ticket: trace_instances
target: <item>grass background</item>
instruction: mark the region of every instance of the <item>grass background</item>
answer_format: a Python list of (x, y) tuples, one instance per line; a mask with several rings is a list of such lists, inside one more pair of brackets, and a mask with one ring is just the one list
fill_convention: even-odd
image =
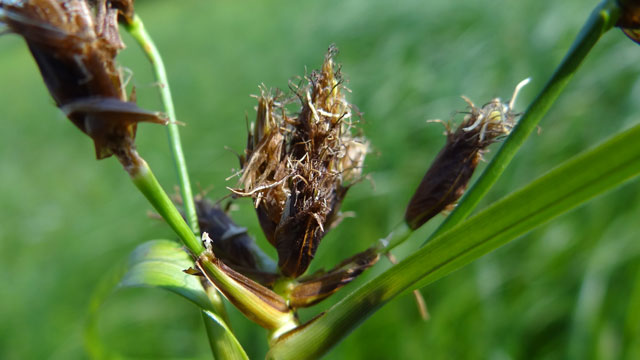
[[(350, 98), (364, 114), (364, 129), (374, 148), (366, 163), (374, 185), (364, 182), (351, 191), (342, 209), (358, 213), (324, 238), (311, 269), (330, 266), (386, 235), (402, 218), (404, 207), (427, 167), (444, 142), (441, 125), (425, 123), (427, 119), (447, 119), (466, 106), (458, 95), (465, 95), (480, 105), (497, 96), (508, 99), (516, 83), (530, 75), (532, 82), (522, 93), (517, 106), (523, 110), (554, 70), (596, 1), (533, 1), (359, 0), (303, 2), (289, 0), (257, 1), (138, 1), (137, 9), (163, 53), (175, 98), (178, 119), (188, 124), (181, 129), (192, 180), (216, 199), (224, 196), (235, 181), (224, 181), (239, 164), (227, 147), (240, 152), (246, 141), (246, 118), (253, 119), (258, 84), (286, 89), (288, 79), (320, 66), (327, 47), (334, 42), (342, 52), (338, 57), (353, 93)], [(631, 359), (640, 356), (640, 262), (638, 181), (633, 181), (536, 230), (423, 290), (432, 320), (421, 321), (412, 296), (400, 297), (375, 314), (326, 357), (331, 359), (446, 358), (566, 358)], [(0, 311), (0, 359), (86, 359), (82, 338), (92, 292), (108, 271), (126, 259), (135, 246), (148, 239), (173, 237), (165, 225), (146, 216), (150, 209), (115, 160), (95, 161), (90, 139), (80, 134), (55, 107), (21, 38), (11, 35), (0, 37)], [(493, 201), (531, 181), (555, 165), (636, 122), (640, 108), (639, 48), (614, 29), (598, 44), (575, 78), (483, 204)], [(199, 312), (177, 296), (152, 289), (132, 289), (114, 294), (102, 310), (101, 333), (106, 346), (130, 358), (200, 359), (210, 357)], [(138, 146), (167, 190), (177, 184), (163, 127), (144, 124), (139, 127)], [(132, 70), (141, 107), (160, 110), (156, 87), (142, 54), (125, 34), (129, 48), (119, 56), (120, 63)], [(233, 326), (251, 358), (262, 358), (266, 351), (266, 332), (230, 308)], [(233, 218), (253, 232), (267, 251), (249, 202), (241, 200)], [(399, 257), (409, 254), (443, 218), (439, 216), (396, 252)], [(307, 319), (340, 298), (342, 293), (301, 315)], [(384, 260), (357, 282), (358, 284), (389, 266)]]

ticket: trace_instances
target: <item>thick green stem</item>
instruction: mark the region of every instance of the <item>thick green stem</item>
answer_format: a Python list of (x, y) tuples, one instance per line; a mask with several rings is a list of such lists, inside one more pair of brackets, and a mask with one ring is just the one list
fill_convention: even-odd
[(221, 317), (222, 321), (229, 323), (229, 319), (224, 303), (223, 299), (219, 291), (210, 283), (209, 284), (207, 280), (203, 281), (203, 286), (211, 303), (213, 307), (213, 311)]
[(156, 79), (159, 83), (162, 102), (166, 113), (170, 121), (167, 127), (170, 146), (171, 147), (180, 185), (182, 197), (184, 205), (185, 216), (189, 225), (194, 233), (199, 235), (200, 232), (189, 177), (181, 143), (177, 121), (167, 76), (162, 58), (153, 41), (147, 32), (140, 18), (136, 14), (131, 22), (125, 26), (129, 32), (142, 48), (152, 65)]
[(147, 163), (140, 159), (141, 163), (134, 171), (130, 171), (130, 175), (135, 185), (144, 195), (152, 205), (175, 232), (193, 255), (198, 256), (205, 250), (199, 238), (195, 236), (191, 229), (186, 223), (184, 219), (171, 200), (162, 188), (153, 174)]
[(615, 25), (621, 10), (616, 0), (605, 0), (593, 11), (568, 53), (540, 93), (529, 106), (507, 139), (474, 185), (468, 190), (455, 209), (432, 235), (427, 241), (452, 228), (470, 215), (474, 209), (501, 175), (529, 135), (536, 129), (539, 122), (569, 82), (576, 71), (591, 49), (605, 32)]
[(293, 313), (288, 307), (284, 299), (274, 292), (236, 272), (217, 259), (212, 252), (202, 254), (197, 262), (197, 266), (200, 270), (218, 289), (233, 304), (247, 317), (272, 332), (271, 338), (275, 339), (283, 333), (296, 327), (298, 323)]

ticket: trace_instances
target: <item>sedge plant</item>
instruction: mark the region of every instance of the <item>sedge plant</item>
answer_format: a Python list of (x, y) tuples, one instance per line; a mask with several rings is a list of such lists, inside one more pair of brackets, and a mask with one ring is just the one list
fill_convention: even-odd
[[(357, 253), (344, 255), (344, 260), (325, 271), (307, 272), (322, 239), (341, 219), (340, 207), (350, 188), (363, 179), (363, 164), (371, 146), (358, 127), (361, 120), (356, 106), (350, 104), (341, 68), (336, 62), (336, 47), (330, 47), (320, 68), (290, 82), (288, 93), (261, 85), (257, 101), (257, 118), (249, 127), (246, 150), (240, 155), (237, 185), (229, 186), (228, 206), (239, 197), (251, 198), (263, 234), (278, 254), (276, 261), (264, 253), (246, 230), (235, 223), (225, 208), (193, 194), (181, 142), (167, 74), (161, 57), (131, 1), (29, 0), (0, 2), (0, 20), (9, 31), (23, 37), (56, 104), (73, 124), (93, 140), (97, 159), (115, 157), (138, 190), (181, 241), (158, 240), (141, 244), (132, 254), (126, 271), (115, 279), (119, 287), (152, 286), (175, 292), (200, 307), (213, 356), (222, 359), (248, 358), (229, 321), (223, 298), (249, 319), (267, 330), (270, 350), (265, 356), (275, 359), (320, 358), (383, 305), (403, 293), (422, 288), (588, 200), (640, 174), (639, 125), (633, 126), (558, 166), (514, 192), (470, 216), (561, 93), (596, 43), (608, 30), (619, 26), (636, 42), (640, 4), (633, 0), (603, 0), (593, 11), (571, 48), (536, 98), (520, 113), (515, 101), (521, 82), (509, 100), (494, 99), (480, 106), (465, 98), (468, 106), (461, 122), (445, 123), (447, 142), (433, 161), (406, 207), (404, 222), (388, 234), (370, 240), (370, 246)], [(114, 58), (124, 46), (118, 35), (120, 23), (146, 53), (159, 85), (164, 111), (154, 112), (137, 107), (135, 92), (127, 93), (125, 79)], [(136, 147), (138, 124), (145, 122), (166, 126), (180, 185), (179, 199), (169, 197)], [(449, 213), (443, 223), (413, 253), (346, 295), (342, 288), (410, 238), (429, 220), (444, 212)], [(91, 354), (98, 358), (109, 352), (98, 345), (97, 319), (89, 321), (86, 341)], [(338, 296), (339, 302), (308, 320), (300, 318), (298, 311)], [(488, 165), (467, 190), (478, 164), (487, 157)], [(109, 285), (96, 294), (91, 306), (97, 312)], [(487, 148), (495, 143), (501, 143), (494, 156), (488, 159)]]

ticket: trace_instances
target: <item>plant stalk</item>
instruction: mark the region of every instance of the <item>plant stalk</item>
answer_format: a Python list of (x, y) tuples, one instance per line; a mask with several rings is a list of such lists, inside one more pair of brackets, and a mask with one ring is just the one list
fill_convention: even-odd
[(191, 253), (196, 257), (204, 252), (204, 247), (198, 237), (196, 237), (192, 230), (186, 223), (184, 219), (164, 190), (163, 190), (146, 162), (140, 158), (141, 164), (134, 171), (130, 171), (130, 175), (134, 183), (147, 199), (179, 237)]
[(170, 120), (167, 126), (167, 131), (180, 186), (184, 208), (185, 216), (190, 227), (195, 234), (199, 236), (200, 232), (198, 224), (198, 220), (184, 154), (182, 148), (178, 125), (168, 80), (163, 60), (159, 52), (152, 39), (146, 30), (140, 17), (136, 14), (131, 23), (126, 24), (127, 30), (138, 43), (148, 58), (152, 66), (156, 80), (159, 84), (161, 97), (165, 112)]
[[(191, 236), (187, 235), (183, 225), (185, 223), (175, 218), (175, 211), (170, 210), (165, 202), (167, 196), (163, 191), (160, 196), (162, 205), (166, 206), (168, 215), (172, 217), (172, 221), (161, 213), (174, 229), (181, 237), (194, 256), (198, 257), (204, 250), (199, 238), (200, 230), (185, 158), (182, 147), (176, 115), (166, 71), (163, 60), (151, 37), (146, 30), (140, 17), (136, 14), (131, 23), (126, 24), (127, 30), (138, 43), (146, 55), (152, 66), (155, 77), (160, 86), (160, 93), (165, 112), (170, 120), (167, 126), (168, 138), (180, 186), (185, 216), (191, 232)], [(203, 311), (203, 318), (212, 352), (217, 359), (247, 359), (247, 355), (234, 337), (226, 324), (228, 320), (225, 308), (220, 295), (214, 288), (207, 289), (207, 294), (215, 308), (215, 313)], [(147, 184), (158, 183), (150, 172), (152, 178), (147, 180)]]

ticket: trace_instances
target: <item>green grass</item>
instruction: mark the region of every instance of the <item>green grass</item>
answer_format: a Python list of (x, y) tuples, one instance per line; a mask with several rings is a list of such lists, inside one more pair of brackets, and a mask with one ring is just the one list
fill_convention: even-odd
[[(223, 181), (239, 164), (225, 146), (241, 152), (245, 139), (245, 112), (251, 121), (258, 83), (286, 88), (287, 80), (319, 66), (328, 45), (334, 43), (342, 50), (338, 57), (353, 93), (351, 99), (365, 115), (364, 129), (375, 149), (366, 162), (376, 188), (364, 181), (349, 194), (343, 209), (357, 211), (356, 219), (347, 219), (324, 239), (312, 267), (329, 266), (376, 241), (402, 220), (403, 208), (444, 140), (441, 126), (424, 122), (428, 119), (449, 119), (454, 110), (464, 110), (463, 93), (480, 105), (496, 96), (508, 98), (517, 82), (531, 75), (532, 81), (517, 101), (521, 110), (544, 84), (595, 4), (573, 1), (480, 2), (359, 0), (312, 2), (252, 1), (241, 2), (136, 2), (139, 13), (164, 56), (175, 99), (178, 119), (188, 124), (180, 130), (193, 183), (212, 188), (210, 197), (221, 198), (234, 183)], [(432, 319), (421, 322), (411, 296), (400, 297), (384, 307), (332, 351), (327, 358), (479, 358), (531, 357), (558, 358), (632, 358), (640, 353), (638, 301), (640, 290), (640, 249), (637, 242), (640, 197), (636, 180), (526, 235), (528, 241), (516, 241), (424, 289)], [(169, 227), (145, 215), (150, 208), (114, 159), (95, 162), (91, 143), (56, 110), (21, 39), (0, 36), (0, 102), (3, 139), (0, 143), (0, 280), (0, 359), (86, 358), (82, 335), (92, 291), (107, 272), (144, 240), (172, 236)], [(638, 60), (640, 49), (615, 29), (603, 38), (541, 124), (540, 134), (531, 137), (481, 207), (530, 182), (555, 165), (638, 121), (640, 90)], [(106, 304), (100, 328), (107, 346), (135, 358), (208, 358), (209, 350), (200, 315), (192, 304), (158, 290), (137, 289), (120, 292)], [(137, 146), (167, 190), (177, 183), (163, 127), (141, 124)], [(120, 57), (121, 64), (132, 69), (141, 106), (154, 110), (161, 108), (150, 70), (137, 46), (125, 36), (130, 46)], [(266, 351), (266, 333), (231, 309), (232, 325), (251, 358), (261, 358)], [(249, 201), (241, 201), (235, 220), (260, 234)], [(402, 257), (412, 252), (442, 220), (441, 216), (396, 252)], [(302, 314), (307, 319), (341, 298), (340, 292), (330, 301)], [(370, 278), (389, 266), (384, 260), (363, 277)]]

